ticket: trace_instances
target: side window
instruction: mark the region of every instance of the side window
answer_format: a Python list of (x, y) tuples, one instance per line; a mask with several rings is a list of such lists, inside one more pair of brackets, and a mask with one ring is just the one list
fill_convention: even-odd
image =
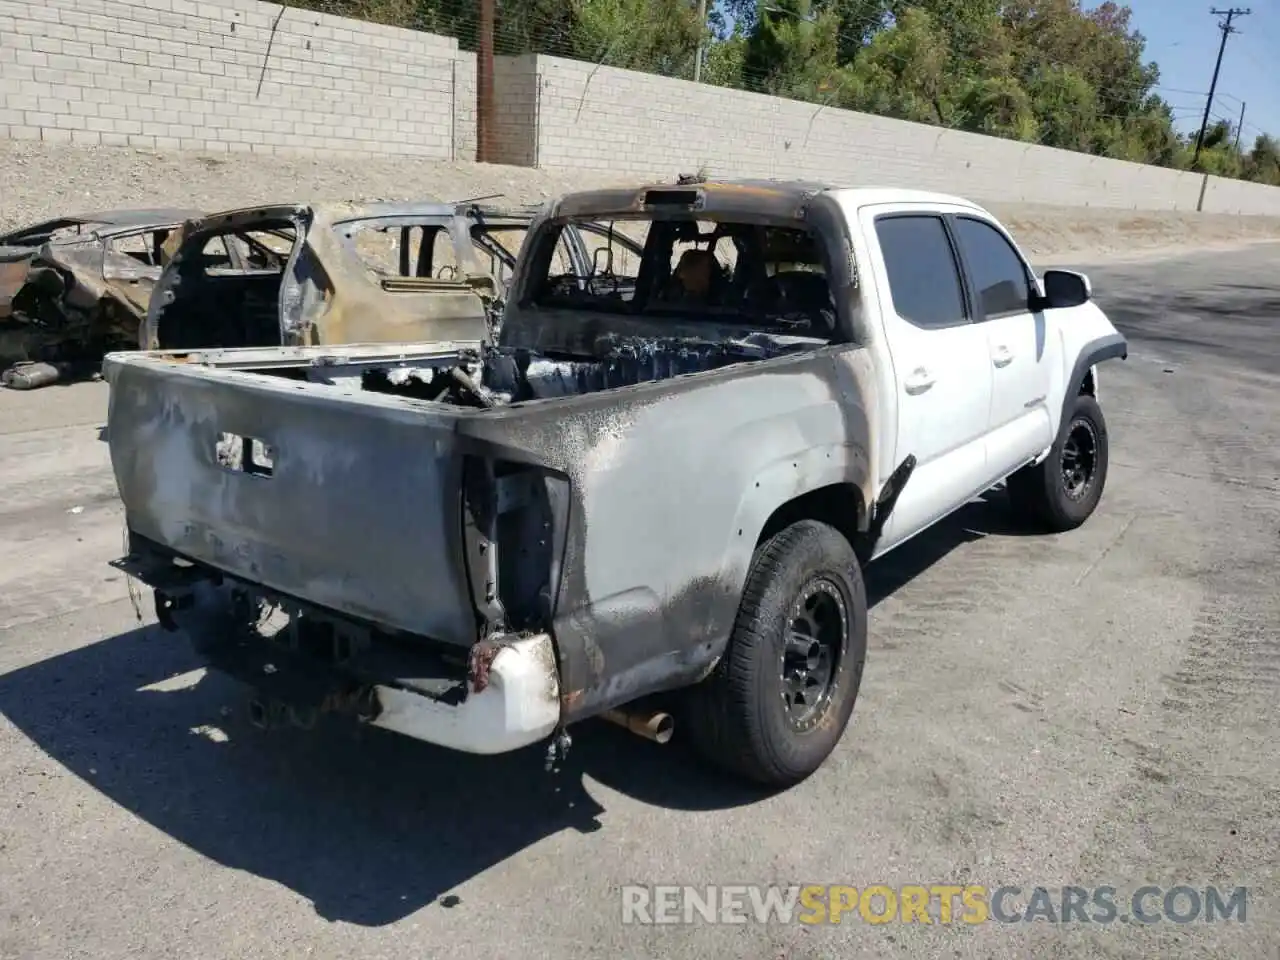
[(998, 316), (1028, 311), (1031, 290), (1023, 261), (1008, 241), (996, 228), (982, 221), (968, 218), (960, 218), (955, 221), (957, 238), (971, 272), (985, 318), (989, 319)]
[(893, 306), (899, 315), (913, 324), (925, 328), (943, 328), (967, 322), (963, 293), (954, 254), (942, 218), (930, 214), (880, 217), (875, 225), (888, 275)]
[(158, 265), (158, 259), (156, 253), (159, 243), (155, 241), (155, 234), (149, 233), (135, 234), (117, 238), (109, 242), (108, 247), (112, 253), (129, 257), (146, 266), (153, 266)]
[(205, 273), (228, 271), (232, 269), (233, 265), (226, 239), (221, 235), (214, 235), (207, 240), (200, 253), (199, 262), (201, 268)]

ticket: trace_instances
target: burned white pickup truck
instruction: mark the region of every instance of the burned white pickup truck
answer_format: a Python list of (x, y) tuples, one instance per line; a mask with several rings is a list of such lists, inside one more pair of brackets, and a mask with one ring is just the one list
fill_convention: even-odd
[[(867, 650), (867, 603), (860, 569), (1006, 478), (1012, 507), (1047, 531), (1081, 525), (1100, 502), (1109, 456), (1095, 364), (1127, 353), (1126, 342), (1094, 304), (1086, 277), (1058, 270), (1037, 277), (999, 223), (980, 207), (949, 196), (780, 182), (716, 182), (577, 193), (550, 204), (532, 225), (516, 267), (498, 342), (276, 347), (113, 354), (108, 359), (110, 452), (129, 528), (129, 553), (117, 565), (153, 588), (159, 622), (188, 633), (211, 665), (253, 685), (264, 713), (349, 712), (365, 722), (458, 750), (493, 754), (548, 740), (551, 752), (566, 745), (569, 724), (603, 714), (664, 740), (671, 718), (643, 713), (650, 694), (678, 692), (680, 723), (711, 760), (759, 782), (793, 784), (818, 768), (843, 735), (858, 693)], [(556, 246), (574, 225), (599, 238), (589, 269), (565, 269)]]

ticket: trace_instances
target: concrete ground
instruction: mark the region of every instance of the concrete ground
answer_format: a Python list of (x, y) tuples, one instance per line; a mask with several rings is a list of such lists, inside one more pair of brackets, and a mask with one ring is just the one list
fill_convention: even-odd
[[(1213, 956), (1275, 958), (1280, 950), (1280, 424), (1280, 249), (1253, 249), (1090, 268), (1098, 298), (1132, 340), (1130, 360), (1105, 365), (1100, 379), (1113, 442), (1109, 485), (1098, 514), (1081, 530), (1058, 538), (1024, 535), (1008, 526), (997, 494), (867, 572), (873, 605), (869, 668), (852, 727), (831, 762), (804, 785), (764, 798), (702, 771), (675, 742), (662, 748), (605, 725), (583, 727), (561, 773), (545, 774), (540, 750), (489, 760), (454, 755), (394, 736), (345, 728), (264, 736), (247, 725), (235, 686), (199, 672), (183, 644), (136, 618), (123, 579), (105, 564), (122, 550), (122, 519), (103, 442), (107, 389), (91, 384), (0, 395), (0, 958), (226, 957), (685, 958)], [(621, 884), (946, 884), (1116, 886), (1122, 899), (1142, 884), (1249, 887), (1246, 923), (872, 926), (853, 915), (840, 925), (622, 926)]]

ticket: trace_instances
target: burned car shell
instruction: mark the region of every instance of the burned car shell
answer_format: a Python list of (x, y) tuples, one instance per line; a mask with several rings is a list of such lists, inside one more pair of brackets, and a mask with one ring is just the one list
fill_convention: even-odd
[[(183, 242), (161, 277), (145, 323), (144, 348), (153, 349), (268, 345), (264, 329), (238, 343), (192, 329), (187, 318), (173, 319), (174, 305), (186, 286), (203, 283), (191, 264), (213, 237), (270, 227), (290, 229), (295, 234), (277, 294), (278, 344), (288, 346), (428, 340), (479, 341), (488, 338), (501, 309), (506, 275), (513, 269), (519, 249), (494, 239), (504, 231), (526, 231), (535, 211), (494, 209), (472, 203), (450, 204), (434, 201), (415, 203), (386, 202), (289, 204), (247, 208), (219, 213), (187, 225)], [(363, 235), (380, 232), (401, 234), (390, 242), (398, 263), (388, 269), (374, 268), (357, 247)], [(440, 230), (449, 235), (453, 264), (433, 270), (433, 239)], [(568, 255), (578, 264), (586, 257), (585, 249), (575, 235)], [(423, 230), (416, 255), (410, 252), (412, 231)]]
[[(0, 357), (27, 359), (101, 353), (109, 349), (141, 345), (137, 337), (161, 268), (114, 249), (123, 240), (168, 234), (171, 242), (185, 222), (201, 214), (187, 208), (112, 211), (62, 217), (28, 225), (0, 237)], [(151, 250), (157, 259), (162, 251)]]

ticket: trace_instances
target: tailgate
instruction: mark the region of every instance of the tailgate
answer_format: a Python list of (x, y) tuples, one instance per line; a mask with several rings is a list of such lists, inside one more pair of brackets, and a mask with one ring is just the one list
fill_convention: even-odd
[(387, 396), (264, 375), (158, 361), (134, 354), (113, 356), (106, 372), (111, 385), (108, 436), (112, 464), (130, 530), (182, 555), (278, 592), (369, 621), (455, 643), (470, 644), (476, 639), (476, 622), (462, 561), (459, 480), (462, 459), (454, 454), (454, 417), (447, 408), (432, 409)]

